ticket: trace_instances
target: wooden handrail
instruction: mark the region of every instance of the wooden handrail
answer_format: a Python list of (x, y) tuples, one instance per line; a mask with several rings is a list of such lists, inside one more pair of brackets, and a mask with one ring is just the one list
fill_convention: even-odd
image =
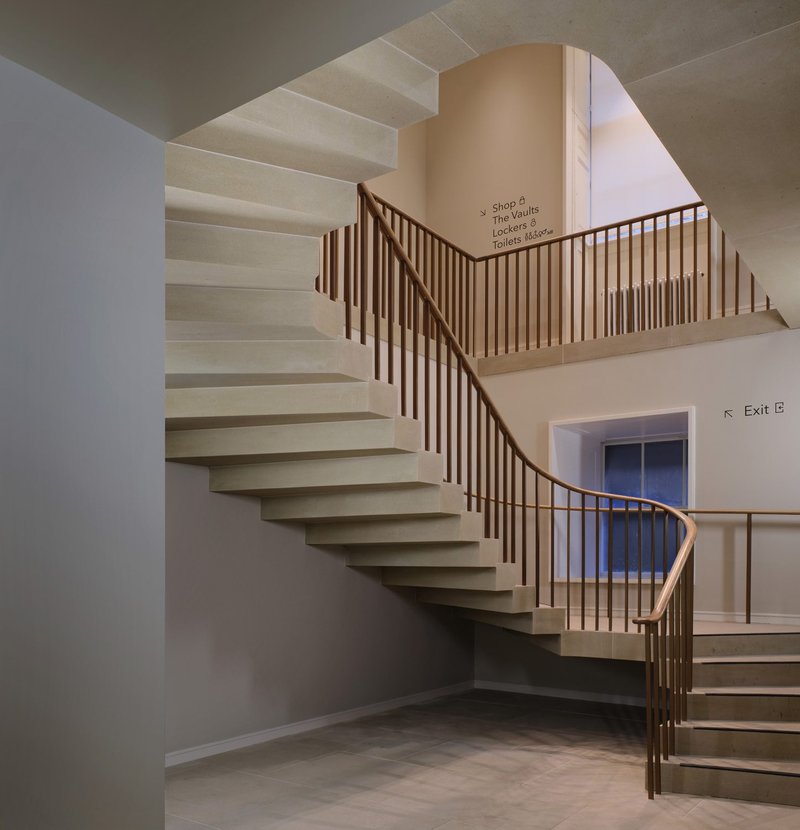
[(411, 278), (417, 285), (420, 295), (431, 308), (431, 312), (454, 351), (459, 356), (463, 371), (469, 375), (484, 402), (518, 454), (531, 469), (547, 480), (563, 488), (579, 494), (597, 498), (631, 501), (660, 509), (672, 516), (689, 528), (694, 522), (678, 510), (666, 504), (650, 499), (618, 495), (573, 485), (546, 471), (530, 460), (513, 437), (510, 429), (483, 386), (477, 373), (470, 364), (469, 358), (443, 316), (424, 282), (419, 275), (392, 228), (391, 228), (372, 193), (364, 184), (359, 184), (359, 191), (364, 194), (373, 216), (381, 222), (385, 234), (393, 243), (396, 255), (403, 261)]

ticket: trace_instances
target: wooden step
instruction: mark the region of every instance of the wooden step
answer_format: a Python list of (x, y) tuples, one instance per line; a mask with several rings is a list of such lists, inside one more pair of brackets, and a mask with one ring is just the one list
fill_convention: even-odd
[(278, 88), (178, 138), (172, 142), (238, 157), (357, 183), (394, 170), (397, 165), (397, 134), (393, 128), (284, 88)]
[(432, 588), (441, 588), (487, 592), (511, 592), (519, 582), (519, 569), (515, 564), (502, 563), (489, 567), (384, 567), (382, 578), (384, 585)]
[(438, 105), (438, 73), (387, 42), (379, 38), (317, 69), (286, 85), (288, 89), (372, 120), (398, 128), (426, 119), (436, 114)]
[(698, 687), (695, 683), (695, 688), (688, 696), (688, 713), (690, 718), (699, 719), (775, 721), (800, 721), (800, 687), (737, 686), (733, 687)]
[(191, 339), (202, 340), (296, 340), (337, 339), (344, 334), (344, 306), (313, 290), (247, 289), (188, 285), (167, 285), (166, 293), (167, 340)]
[(683, 793), (709, 797), (717, 797), (760, 802), (800, 806), (800, 764), (795, 762), (712, 758), (697, 756), (675, 756), (661, 764), (663, 792)]
[[(433, 545), (412, 543), (384, 544), (374, 547), (349, 548), (346, 557), (348, 565), (359, 567), (410, 567), (415, 569), (452, 567), (469, 568), (486, 568), (495, 566), (500, 561), (501, 549), (498, 540), (484, 539), (478, 542), (439, 544)], [(371, 522), (378, 527), (388, 522)], [(309, 526), (307, 533), (312, 530), (314, 526)], [(409, 523), (417, 521), (412, 519)]]
[(342, 339), (332, 341), (168, 341), (166, 345), (166, 383), (168, 388), (303, 384), (326, 384), (356, 380), (367, 381), (372, 375), (372, 349), (353, 341)]
[(179, 388), (166, 390), (166, 420), (168, 430), (273, 424), (307, 423), (385, 418), (394, 416), (398, 412), (397, 389), (385, 383), (372, 380), (367, 382), (230, 387)]
[(210, 471), (210, 489), (215, 492), (225, 492), (268, 497), (294, 494), (357, 491), (362, 488), (404, 488), (437, 483), (442, 480), (442, 457), (433, 453), (415, 452), (387, 455), (379, 455), (351, 458), (333, 458), (218, 467), (212, 467)]
[(800, 686), (800, 655), (736, 655), (721, 657), (703, 657), (694, 660), (693, 674), (694, 684), (701, 686), (750, 686), (758, 684), (768, 686)]
[(417, 591), (417, 599), (427, 603), (513, 614), (517, 614), (534, 610), (535, 604), (535, 590), (533, 586), (516, 586), (511, 590), (495, 592), (475, 590), (453, 590), (438, 588), (422, 588)]
[(167, 143), (166, 148), (166, 219), (186, 222), (195, 222), (314, 237), (319, 237), (330, 230), (352, 224), (356, 217), (356, 189), (354, 183), (192, 147)]
[(390, 419), (236, 427), (190, 430), (173, 430), (166, 434), (166, 460), (210, 466), (319, 458), (356, 457), (397, 452), (413, 452), (419, 450), (421, 445), (420, 424), (412, 419), (396, 417)]
[(800, 722), (791, 722), (703, 720), (692, 720), (676, 726), (676, 752), (683, 756), (694, 755), (714, 757), (760, 759), (786, 761), (800, 761)]
[(313, 237), (167, 220), (166, 225), (166, 284), (223, 286), (228, 287), (312, 290), (319, 271), (319, 239)]
[(376, 521), (452, 515), (460, 513), (464, 507), (463, 488), (455, 484), (439, 484), (406, 489), (386, 489), (375, 487), (368, 490), (351, 493), (336, 493), (264, 499), (261, 513), (263, 520), (300, 521), (305, 523), (362, 520)]
[(465, 512), (457, 516), (411, 520), (385, 521), (378, 524), (371, 522), (339, 522), (328, 525), (320, 524), (307, 528), (306, 539), (307, 544), (331, 544), (353, 546), (371, 546), (404, 544), (411, 545), (448, 545), (459, 542), (477, 542), (483, 538), (483, 523), (481, 514)]

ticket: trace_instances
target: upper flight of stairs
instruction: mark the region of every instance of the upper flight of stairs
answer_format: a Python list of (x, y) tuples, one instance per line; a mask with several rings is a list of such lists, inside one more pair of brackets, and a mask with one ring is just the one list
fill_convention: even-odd
[(663, 790), (667, 791), (769, 802), (800, 806), (800, 633), (695, 635), (694, 690), (689, 695), (688, 720), (676, 728), (676, 755), (662, 766)]
[[(344, 546), (348, 566), (381, 568), (385, 585), (413, 587), (420, 601), (450, 606), (471, 619), (549, 638), (546, 646), (565, 654), (580, 654), (582, 632), (565, 632), (565, 609), (535, 607), (535, 587), (520, 585), (519, 565), (502, 564), (498, 540), (484, 538), (481, 517), (466, 510), (462, 487), (444, 481), (442, 457), (423, 449), (419, 423), (399, 415), (397, 388), (372, 379), (372, 348), (344, 338), (342, 307), (315, 291), (321, 233), (354, 222), (357, 183), (395, 168), (397, 128), (436, 113), (439, 71), (466, 59), (464, 43), (431, 15), (413, 24), (413, 56), (400, 48), (403, 36), (374, 42), (173, 141), (166, 152), (166, 459), (209, 467), (211, 490), (260, 497), (263, 520), (304, 523), (308, 544)], [(638, 635), (596, 634), (608, 657), (643, 659)], [(713, 696), (694, 695), (695, 718), (731, 718), (729, 703), (719, 694), (719, 709), (704, 709)], [(776, 711), (798, 720), (795, 704), (783, 709), (777, 694), (772, 708), (760, 699), (756, 720), (777, 720)], [(670, 780), (676, 789), (682, 781), (677, 771)]]

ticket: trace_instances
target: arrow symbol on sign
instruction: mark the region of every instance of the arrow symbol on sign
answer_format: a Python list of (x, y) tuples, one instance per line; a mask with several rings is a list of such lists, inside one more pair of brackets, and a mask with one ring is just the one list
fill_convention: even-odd
[(486, 210), (481, 210), (480, 213), (481, 216), (485, 216), (486, 214)]
[(725, 410), (724, 413), (724, 417), (727, 418), (733, 418), (733, 411), (731, 410)]

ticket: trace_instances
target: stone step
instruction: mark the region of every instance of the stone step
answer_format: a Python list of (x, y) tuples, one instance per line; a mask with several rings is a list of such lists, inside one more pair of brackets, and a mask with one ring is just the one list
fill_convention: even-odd
[(166, 219), (242, 228), (286, 234), (318, 237), (330, 230), (352, 224), (356, 217), (356, 188), (354, 183), (191, 147), (167, 143), (166, 148)]
[(377, 39), (285, 85), (290, 90), (375, 121), (398, 128), (436, 115), (438, 105), (438, 73), (384, 40)]
[[(422, 568), (487, 568), (495, 566), (499, 562), (501, 551), (499, 541), (491, 539), (483, 539), (478, 542), (441, 544), (434, 545), (409, 543), (351, 548), (347, 550), (347, 564), (356, 567), (409, 567), (417, 569)], [(388, 522), (371, 522), (377, 527)], [(313, 530), (313, 525), (306, 532)], [(408, 523), (417, 521), (412, 519)]]
[(165, 239), (167, 284), (303, 290), (312, 290), (319, 271), (320, 242), (314, 237), (168, 220)]
[(422, 63), (439, 73), (477, 57), (478, 53), (456, 34), (434, 13), (429, 13), (385, 35), (383, 39), (410, 55)]
[(695, 683), (695, 688), (688, 696), (688, 716), (693, 719), (776, 721), (800, 721), (800, 687), (738, 686), (733, 688), (713, 687), (700, 687)]
[(249, 289), (185, 285), (167, 285), (166, 293), (167, 340), (189, 339), (260, 340), (296, 340), (335, 339), (342, 336), (344, 328), (344, 306), (315, 291), (306, 290)]
[(497, 592), (476, 590), (452, 590), (440, 588), (422, 588), (417, 591), (417, 599), (427, 603), (498, 612), (509, 614), (517, 614), (534, 610), (535, 604), (535, 590), (533, 586), (516, 586), (511, 590)]
[(376, 521), (409, 518), (445, 516), (460, 513), (464, 507), (463, 488), (455, 484), (439, 484), (407, 489), (382, 489), (375, 487), (366, 492), (318, 494), (312, 496), (275, 498), (262, 500), (262, 520), (299, 521), (305, 523), (362, 520)]
[(400, 543), (411, 545), (447, 545), (457, 542), (477, 542), (483, 538), (483, 523), (481, 513), (464, 512), (458, 516), (412, 520), (385, 521), (378, 524), (371, 522), (339, 522), (328, 525), (320, 524), (309, 527), (306, 533), (306, 543), (311, 544), (331, 544), (353, 546), (367, 546), (394, 545)]
[(421, 448), (420, 424), (412, 419), (397, 417), (390, 419), (230, 427), (226, 428), (170, 431), (166, 437), (166, 458), (171, 461), (212, 466), (319, 458), (356, 457), (397, 452), (415, 452)]
[(519, 569), (517, 565), (506, 563), (488, 567), (388, 567), (384, 569), (382, 577), (383, 585), (431, 588), (443, 588), (472, 591), (505, 592), (512, 591), (519, 581)]
[(189, 387), (210, 387), (285, 384), (325, 384), (368, 380), (372, 373), (371, 349), (353, 341), (341, 339), (333, 341), (314, 340), (310, 341), (168, 341), (166, 345), (166, 383), (168, 388)]
[(800, 654), (800, 632), (760, 633), (712, 634), (695, 634), (693, 641), (693, 651), (694, 657), (773, 654)]
[(736, 656), (698, 658), (694, 660), (693, 675), (694, 684), (700, 686), (751, 686), (756, 684), (770, 686), (800, 686), (800, 655), (764, 655), (758, 656), (740, 655)]
[(800, 806), (800, 764), (791, 762), (736, 759), (708, 758), (700, 756), (673, 756), (669, 761), (661, 762), (662, 791), (750, 801)]
[(212, 467), (210, 471), (210, 489), (215, 492), (235, 493), (265, 497), (295, 494), (356, 491), (362, 488), (404, 488), (441, 482), (443, 466), (441, 456), (434, 453), (416, 452), (348, 458), (332, 458), (234, 466)]
[(786, 761), (800, 761), (800, 722), (730, 721), (692, 720), (677, 726), (675, 736), (677, 754), (732, 758), (767, 759)]
[(521, 613), (504, 613), (489, 611), (468, 609), (462, 612), (463, 616), (476, 622), (496, 626), (531, 635), (558, 635), (563, 632), (566, 622), (566, 609), (541, 606), (530, 611)]
[(166, 390), (166, 421), (168, 430), (210, 428), (274, 424), (311, 423), (334, 421), (357, 421), (392, 417), (398, 412), (397, 389), (387, 383), (371, 380), (367, 382), (230, 387), (179, 388)]
[(294, 170), (299, 170), (357, 183), (394, 170), (397, 165), (397, 135), (393, 128), (284, 88), (278, 88), (176, 139), (174, 143), (248, 159)]

